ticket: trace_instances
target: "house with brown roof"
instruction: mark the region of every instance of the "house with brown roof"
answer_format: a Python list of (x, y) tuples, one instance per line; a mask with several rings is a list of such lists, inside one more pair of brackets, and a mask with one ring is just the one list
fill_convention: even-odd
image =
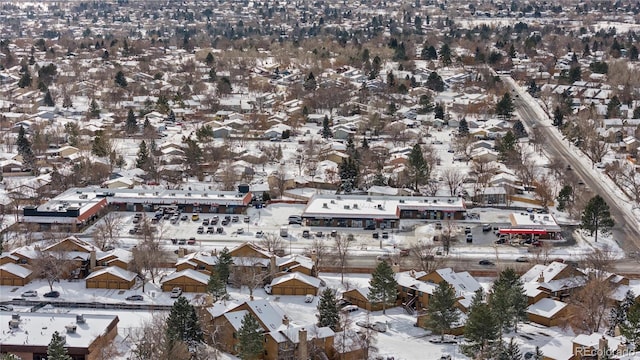
[(270, 282), (272, 295), (316, 295), (321, 284), (320, 279), (298, 272), (292, 272), (275, 278)]
[(541, 299), (547, 297), (552, 297), (561, 300), (569, 295), (574, 289), (582, 287), (586, 283), (587, 277), (573, 266), (558, 262), (553, 262), (545, 266), (540, 264), (535, 265), (520, 277), (530, 305), (536, 303)]
[(382, 303), (371, 303), (368, 298), (369, 291), (369, 287), (361, 287), (346, 291), (342, 293), (342, 299), (348, 301), (352, 304), (369, 311), (379, 311), (383, 309)]

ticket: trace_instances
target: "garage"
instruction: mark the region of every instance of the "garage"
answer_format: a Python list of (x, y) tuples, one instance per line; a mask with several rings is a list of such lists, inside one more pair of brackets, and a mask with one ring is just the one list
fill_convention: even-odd
[(296, 272), (283, 275), (272, 280), (271, 285), (273, 295), (296, 295), (303, 296), (309, 294), (316, 295), (320, 286), (320, 280), (317, 278), (297, 272)]
[(206, 293), (206, 289), (210, 276), (211, 275), (191, 269), (184, 270), (175, 272), (166, 276), (161, 279), (162, 290), (168, 292), (177, 287), (182, 289), (183, 292)]
[(113, 266), (103, 268), (92, 272), (86, 279), (86, 287), (89, 288), (112, 289), (131, 289), (135, 283), (136, 274), (132, 272)]
[(31, 270), (25, 267), (12, 263), (8, 263), (0, 266), (0, 283), (5, 286), (23, 286), (29, 283), (31, 278), (32, 272)]

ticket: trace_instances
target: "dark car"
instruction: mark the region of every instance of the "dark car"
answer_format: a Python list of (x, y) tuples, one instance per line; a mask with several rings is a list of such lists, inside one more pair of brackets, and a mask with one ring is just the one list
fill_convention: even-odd
[(204, 232), (204, 228), (203, 226), (199, 226), (197, 229), (197, 233), (199, 234), (203, 234)]
[(192, 237), (188, 239), (187, 243), (188, 245), (192, 245), (196, 244), (196, 240), (195, 237)]
[(142, 295), (131, 295), (126, 298), (127, 301), (143, 301), (144, 299)]
[(230, 220), (225, 218), (226, 219), (222, 220), (221, 224), (224, 226), (226, 226), (230, 224)]
[(376, 239), (379, 238), (379, 234), (378, 232), (374, 232), (373, 234), (372, 232), (372, 238)]
[(57, 291), (51, 291), (46, 293), (42, 296), (49, 298), (58, 298), (60, 295), (61, 294)]
[(494, 263), (489, 260), (484, 259), (479, 261), (479, 265), (483, 265), (488, 266), (495, 265)]
[(184, 245), (186, 244), (186, 240), (185, 239), (181, 239), (179, 240), (178, 241), (178, 245)]
[(224, 231), (225, 230), (221, 227), (218, 227), (216, 230), (217, 233), (222, 234)]
[(310, 236), (310, 231), (308, 230), (304, 230), (302, 233), (302, 237), (305, 238), (309, 238)]
[(209, 221), (211, 220), (207, 219), (204, 219), (202, 223), (203, 226), (207, 226), (209, 225)]
[(388, 239), (389, 237), (389, 233), (387, 232), (382, 232), (382, 238), (384, 239)]
[(212, 234), (216, 231), (215, 230), (214, 226), (208, 226), (206, 232), (208, 234)]
[(237, 216), (233, 216), (232, 218), (232, 222), (237, 223), (235, 222), (239, 222), (239, 217)]

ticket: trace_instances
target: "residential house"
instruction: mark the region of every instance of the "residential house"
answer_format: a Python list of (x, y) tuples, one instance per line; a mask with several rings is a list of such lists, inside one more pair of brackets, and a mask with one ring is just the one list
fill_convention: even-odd
[(163, 291), (172, 291), (173, 288), (181, 288), (184, 292), (205, 293), (210, 276), (210, 275), (191, 269), (186, 269), (181, 271), (176, 271), (168, 275), (163, 276), (160, 281), (161, 285)]
[(548, 298), (543, 298), (535, 303), (528, 306), (526, 310), (528, 320), (547, 327), (558, 326), (566, 322), (567, 318), (568, 307), (566, 303)]
[(627, 353), (628, 351), (625, 344), (625, 340), (621, 337), (612, 337), (604, 334), (595, 333), (591, 334), (580, 334), (573, 339), (572, 354), (573, 355), (572, 360), (593, 359), (600, 359), (604, 358), (602, 355), (606, 348), (609, 352), (607, 358), (616, 358), (616, 355), (623, 355), (626, 349)]
[(116, 266), (109, 266), (93, 272), (86, 277), (86, 288), (117, 289), (131, 289), (135, 284), (136, 274), (132, 272)]
[(130, 263), (133, 259), (132, 252), (121, 248), (117, 248), (107, 252), (103, 252), (97, 255), (96, 261), (96, 265), (100, 267), (104, 267), (113, 266), (118, 267), (124, 270), (128, 270)]
[(218, 257), (207, 252), (198, 251), (193, 253), (188, 254), (185, 256), (178, 259), (175, 265), (177, 271), (181, 271), (189, 269), (210, 273), (214, 272), (214, 267), (218, 261)]
[(316, 295), (320, 286), (321, 281), (318, 278), (307, 275), (300, 272), (293, 272), (274, 278), (271, 282), (271, 293), (274, 295)]
[(540, 264), (535, 265), (520, 277), (530, 305), (536, 303), (543, 298), (556, 298), (561, 299), (568, 296), (571, 290), (584, 286), (587, 277), (582, 273), (572, 266), (558, 262), (553, 262), (545, 266)]
[(369, 311), (379, 311), (383, 309), (383, 304), (379, 303), (372, 303), (368, 298), (369, 291), (369, 287), (361, 287), (346, 291), (342, 293), (342, 299), (348, 301), (352, 304)]
[(23, 286), (30, 282), (32, 274), (31, 270), (25, 266), (22, 266), (15, 263), (6, 263), (1, 265), (0, 266), (0, 285), (5, 286)]

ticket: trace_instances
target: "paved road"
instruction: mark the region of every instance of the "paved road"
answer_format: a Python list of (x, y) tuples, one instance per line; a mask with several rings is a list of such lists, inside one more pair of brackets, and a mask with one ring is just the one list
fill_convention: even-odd
[(530, 127), (535, 126), (539, 128), (546, 136), (544, 136), (546, 143), (544, 148), (548, 155), (556, 158), (565, 159), (567, 163), (571, 164), (574, 172), (578, 175), (591, 190), (603, 197), (610, 207), (611, 215), (617, 223), (612, 230), (613, 236), (621, 247), (627, 252), (636, 251), (640, 248), (640, 229), (637, 228), (637, 221), (621, 204), (616, 195), (611, 193), (594, 175), (592, 169), (584, 166), (572, 151), (568, 149), (569, 144), (559, 139), (551, 133), (554, 129), (547, 121), (541, 122), (538, 114), (542, 112), (540, 110), (533, 109), (540, 106), (536, 103), (524, 100), (530, 97), (519, 87), (515, 83), (511, 77), (507, 76), (503, 76), (504, 83), (510, 86), (519, 96), (515, 98), (514, 104), (523, 122)]

